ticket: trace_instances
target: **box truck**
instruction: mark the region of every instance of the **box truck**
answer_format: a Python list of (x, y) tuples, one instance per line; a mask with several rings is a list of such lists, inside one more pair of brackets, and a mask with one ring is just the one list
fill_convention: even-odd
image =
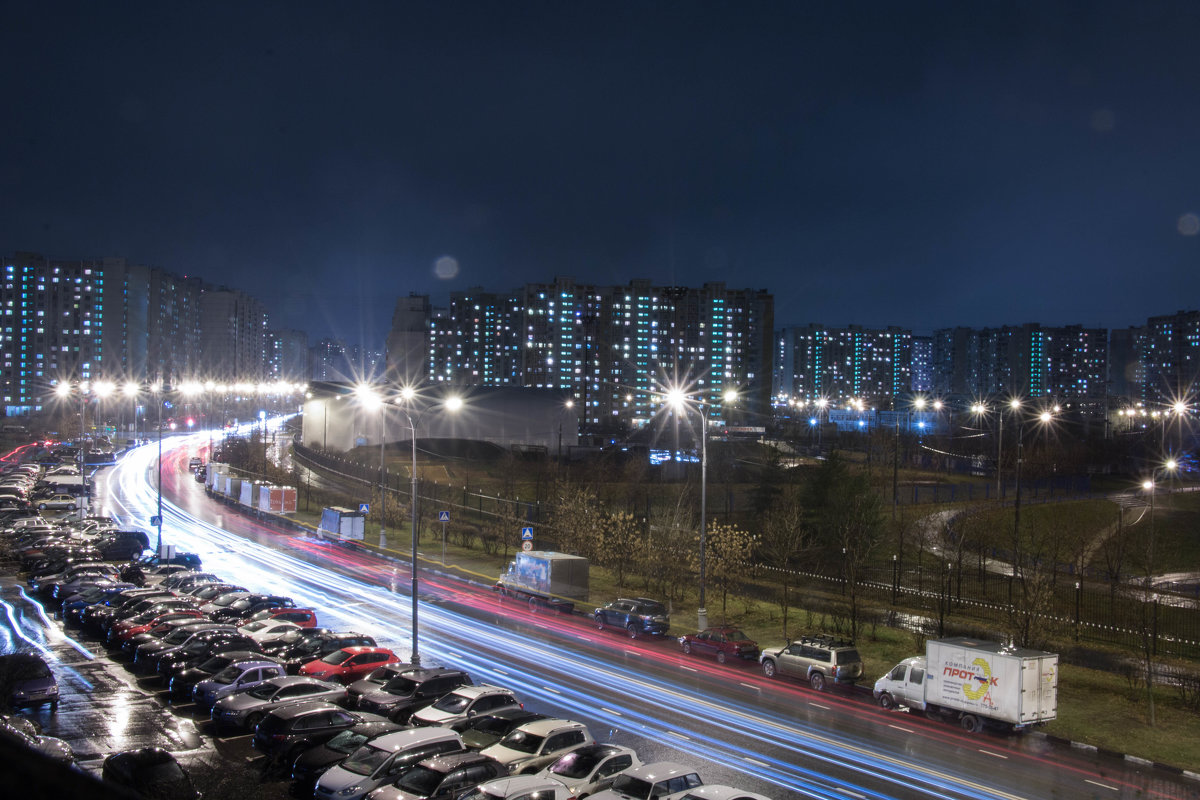
[(318, 532), (322, 537), (332, 539), (336, 541), (359, 541), (364, 540), (365, 514), (348, 508), (340, 507), (325, 507), (322, 512), (322, 516), (318, 528)]
[(1052, 720), (1056, 717), (1058, 654), (961, 637), (926, 641), (926, 656), (915, 656), (904, 660), (874, 684), (874, 697), (885, 710), (902, 705), (931, 717), (957, 721), (965, 731), (977, 732), (987, 725), (1005, 727), (1017, 730)]
[(573, 612), (575, 602), (587, 602), (589, 594), (589, 563), (586, 558), (550, 551), (528, 551), (517, 553), (514, 560), (500, 578), (494, 588), (503, 596), (510, 596), (526, 601), (533, 612), (544, 606), (563, 613)]

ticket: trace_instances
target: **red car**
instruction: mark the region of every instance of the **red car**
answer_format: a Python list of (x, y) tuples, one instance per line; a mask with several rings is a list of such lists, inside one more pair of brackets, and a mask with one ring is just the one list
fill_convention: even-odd
[(356, 646), (337, 650), (320, 659), (306, 663), (299, 669), (299, 674), (324, 680), (349, 684), (362, 678), (379, 667), (400, 662), (399, 657), (389, 649), (376, 647)]
[(159, 613), (151, 619), (138, 622), (131, 620), (121, 622), (114, 626), (110, 634), (110, 641), (119, 645), (140, 634), (145, 633), (165, 622), (187, 618), (203, 619), (204, 615), (197, 610), (172, 610)]
[(739, 629), (731, 626), (709, 627), (695, 634), (687, 634), (679, 637), (681, 649), (686, 654), (694, 653), (714, 657), (721, 664), (732, 658), (747, 660), (757, 660), (759, 653), (759, 646)]

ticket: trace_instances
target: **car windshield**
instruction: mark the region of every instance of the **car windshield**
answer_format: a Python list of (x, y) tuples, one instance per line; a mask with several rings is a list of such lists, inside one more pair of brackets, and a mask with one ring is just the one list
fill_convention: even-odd
[(443, 779), (443, 774), (422, 765), (418, 765), (406, 774), (401, 780), (396, 783), (397, 788), (420, 797), (427, 797), (435, 793)]
[(196, 632), (183, 627), (179, 627), (174, 630), (163, 639), (164, 643), (171, 644), (182, 644), (190, 638)]
[(215, 683), (223, 685), (228, 685), (234, 682), (242, 674), (243, 670), (241, 667), (233, 666), (228, 666), (215, 675), (211, 680)]
[(213, 600), (213, 604), (222, 607), (228, 607), (233, 605), (237, 600), (241, 599), (239, 594), (234, 593), (228, 593), (220, 596)]
[(742, 630), (734, 630), (725, 633), (726, 640), (733, 642), (746, 641), (750, 639)]
[(339, 650), (327, 655), (321, 659), (322, 662), (333, 665), (339, 665), (349, 660), (354, 654)]
[(269, 700), (278, 690), (277, 686), (269, 682), (267, 682), (253, 689), (245, 694), (256, 699)]
[(11, 668), (12, 670), (11, 674), (14, 679), (21, 680), (27, 680), (48, 677), (52, 674), (47, 665), (39, 659), (35, 658), (23, 658), (16, 661)]
[(545, 737), (533, 734), (523, 730), (518, 729), (510, 733), (501, 740), (500, 744), (508, 748), (521, 753), (532, 754), (537, 753), (545, 739)]
[(228, 605), (231, 610), (237, 610), (241, 611), (250, 607), (254, 601), (247, 597), (242, 597), (237, 599), (232, 603)]
[(466, 709), (470, 703), (470, 698), (457, 694), (453, 693), (445, 696), (432, 705), (433, 708), (448, 713), (459, 713)]
[(369, 775), (386, 761), (391, 754), (391, 751), (364, 744), (340, 765), (345, 769), (356, 774)]
[(352, 753), (367, 741), (367, 736), (352, 730), (348, 730), (340, 733), (328, 741), (325, 745), (329, 749), (339, 753), (346, 754)]
[(563, 756), (552, 764), (549, 770), (552, 774), (559, 775), (571, 779), (580, 779), (589, 775), (602, 758), (598, 754), (580, 752), (576, 751)]
[(172, 760), (164, 761), (143, 767), (138, 770), (139, 777), (147, 783), (158, 784), (164, 784), (182, 782), (188, 780), (179, 764)]
[(484, 734), (502, 736), (511, 729), (511, 721), (502, 717), (490, 716), (475, 717), (470, 727), (473, 731)]
[(654, 785), (642, 779), (628, 775), (618, 775), (611, 785), (611, 790), (636, 798), (651, 798), (654, 789)]
[(227, 667), (233, 661), (230, 657), (223, 655), (216, 655), (199, 665), (199, 669), (210, 674), (217, 673)]
[(400, 696), (411, 696), (420, 684), (407, 677), (403, 676), (396, 676), (387, 682), (383, 687), (383, 691)]
[(262, 630), (270, 624), (267, 620), (254, 621), (243, 626), (242, 630), (247, 633), (254, 633)]

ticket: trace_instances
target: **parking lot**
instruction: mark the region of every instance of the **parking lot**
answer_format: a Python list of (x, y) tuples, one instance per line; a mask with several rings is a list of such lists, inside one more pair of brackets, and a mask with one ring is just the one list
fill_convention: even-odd
[(260, 757), (250, 748), (250, 734), (215, 736), (206, 713), (191, 703), (170, 703), (161, 683), (132, 673), (124, 660), (111, 657), (104, 645), (74, 630), (64, 630), (61, 621), (50, 616), (13, 574), (0, 575), (1, 635), (7, 640), (5, 651), (23, 650), (47, 653), (60, 683), (59, 708), (53, 713), (48, 706), (22, 711), (46, 735), (63, 739), (73, 748), (79, 769), (98, 776), (104, 758), (109, 754), (136, 748), (155, 746), (170, 750), (188, 771), (205, 798), (245, 797), (248, 791), (265, 799), (288, 797), (289, 783), (283, 775), (263, 774)]

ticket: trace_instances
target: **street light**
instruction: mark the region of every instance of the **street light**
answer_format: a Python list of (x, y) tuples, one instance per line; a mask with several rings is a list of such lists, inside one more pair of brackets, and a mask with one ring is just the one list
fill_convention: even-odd
[[(701, 631), (707, 628), (706, 591), (706, 493), (707, 471), (707, 433), (709, 405), (701, 400), (695, 404), (701, 418), (700, 444), (701, 454), (701, 482), (699, 540), (699, 594), (698, 627)], [(665, 397), (666, 401), (674, 410), (683, 413), (692, 406), (686, 393), (681, 389), (675, 388), (668, 391)], [(735, 390), (730, 389), (724, 393), (723, 398), (726, 403), (736, 402), (738, 395)]]
[[(1154, 511), (1156, 488), (1156, 477), (1164, 472), (1173, 472), (1177, 466), (1177, 462), (1170, 458), (1159, 468), (1152, 471), (1151, 477), (1143, 482), (1142, 486), (1150, 495), (1150, 538), (1147, 561), (1145, 585), (1145, 604), (1150, 604), (1152, 595), (1155, 547), (1156, 543)], [(1146, 667), (1147, 671), (1146, 680), (1149, 709), (1149, 722), (1152, 728), (1155, 724), (1155, 711), (1153, 693), (1153, 664), (1151, 658), (1156, 652), (1156, 640), (1149, 645), (1146, 661)]]
[(157, 465), (157, 514), (156, 518), (157, 526), (157, 534), (156, 553), (161, 559), (162, 549), (162, 437), (163, 433), (162, 424), (162, 418), (163, 400), (162, 395), (163, 387), (162, 383), (156, 383), (150, 388), (156, 396), (158, 409), (157, 416), (158, 440)]
[[(412, 640), (410, 661), (413, 666), (420, 665), (418, 620), (419, 616), (418, 605), (419, 572), (418, 565), (418, 504), (417, 451), (417, 438), (412, 408), (417, 395), (415, 389), (410, 386), (401, 389), (400, 398), (404, 403), (399, 407), (404, 414), (410, 428), (412, 462), (410, 471), (411, 475), (410, 495), (411, 519), (411, 632)], [(459, 396), (449, 396), (442, 405), (452, 413), (461, 409), (464, 403)]]
[(356, 393), (364, 410), (379, 411), (380, 450), (379, 484), (380, 488), (380, 531), (379, 546), (381, 550), (386, 548), (386, 472), (385, 453), (386, 431), (386, 400), (382, 393), (366, 384), (361, 384), (356, 387)]

